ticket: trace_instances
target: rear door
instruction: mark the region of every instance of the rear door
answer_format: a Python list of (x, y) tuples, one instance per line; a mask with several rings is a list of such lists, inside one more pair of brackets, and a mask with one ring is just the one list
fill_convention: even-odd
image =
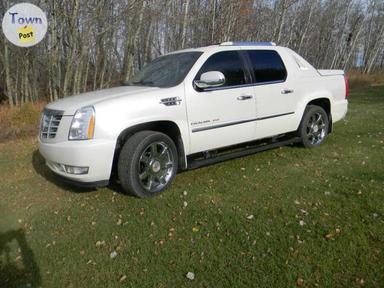
[(296, 93), (294, 89), (294, 76), (289, 74), (281, 57), (276, 50), (246, 50), (245, 53), (247, 54), (250, 66), (250, 69), (253, 73), (254, 92), (256, 104), (256, 116), (257, 120), (256, 127), (256, 138), (260, 139), (292, 131), (296, 129), (297, 122), (294, 116), (296, 101)]
[(187, 101), (187, 110), (190, 133), (190, 137), (191, 153), (199, 152), (227, 146), (252, 140), (255, 136), (255, 107), (254, 90), (250, 82), (250, 75), (244, 66), (245, 62), (241, 56), (237, 51), (221, 51), (210, 56), (202, 66), (194, 79), (200, 79), (201, 74), (211, 71), (219, 71), (224, 74), (226, 81), (223, 86), (215, 88), (210, 88), (202, 90), (195, 87), (191, 84), (186, 89)]

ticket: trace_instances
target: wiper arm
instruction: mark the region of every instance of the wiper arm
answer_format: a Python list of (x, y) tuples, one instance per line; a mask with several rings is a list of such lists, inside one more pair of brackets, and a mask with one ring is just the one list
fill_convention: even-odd
[(139, 81), (135, 81), (131, 82), (134, 84), (147, 85), (151, 85), (155, 84), (151, 81), (147, 81), (141, 80)]

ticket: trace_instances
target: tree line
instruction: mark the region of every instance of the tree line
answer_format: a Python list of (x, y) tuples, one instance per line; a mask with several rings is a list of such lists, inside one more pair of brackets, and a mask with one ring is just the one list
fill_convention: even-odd
[[(12, 105), (43, 100), (55, 100), (66, 96), (117, 85), (122, 81), (130, 78), (135, 72), (157, 56), (179, 49), (202, 46), (229, 41), (272, 41), (295, 50), (316, 67), (327, 69), (357, 69), (366, 74), (384, 70), (384, 1), (379, 0), (175, 0), (36, 0), (31, 2), (46, 11), (49, 23), (47, 35), (44, 40), (34, 47), (22, 48), (14, 46), (1, 35), (0, 40), (0, 101)], [(0, 18), (4, 15), (7, 9), (20, 1), (1, 0), (0, 5)]]

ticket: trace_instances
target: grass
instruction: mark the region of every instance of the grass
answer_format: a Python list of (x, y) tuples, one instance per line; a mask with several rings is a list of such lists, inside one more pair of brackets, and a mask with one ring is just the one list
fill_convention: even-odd
[[(180, 174), (171, 189), (155, 199), (141, 200), (124, 195), (114, 188), (105, 188), (92, 191), (85, 191), (55, 183), (38, 153), (35, 138), (12, 140), (0, 144), (0, 287), (147, 287), (292, 287), (297, 285), (307, 287), (384, 287), (384, 132), (382, 116), (384, 108), (384, 87), (372, 87), (351, 92), (350, 109), (347, 118), (335, 125), (334, 132), (322, 147), (311, 150), (295, 147), (285, 147)], [(193, 272), (196, 278), (192, 281), (186, 278), (187, 272)], [(118, 255), (111, 260), (110, 254), (115, 251)]]

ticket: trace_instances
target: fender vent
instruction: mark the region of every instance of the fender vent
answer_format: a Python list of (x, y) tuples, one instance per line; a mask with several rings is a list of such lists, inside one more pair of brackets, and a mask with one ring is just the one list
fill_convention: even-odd
[(178, 97), (174, 97), (170, 98), (165, 98), (161, 99), (160, 105), (161, 104), (162, 104), (166, 106), (169, 106), (180, 105), (180, 104), (182, 100)]

